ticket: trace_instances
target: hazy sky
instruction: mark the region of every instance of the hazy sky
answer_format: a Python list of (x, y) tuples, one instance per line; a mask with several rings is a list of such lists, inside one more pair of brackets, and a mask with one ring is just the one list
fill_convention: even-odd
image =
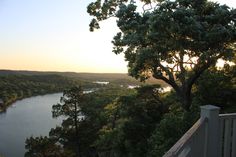
[[(126, 64), (122, 55), (116, 55), (110, 51), (112, 51), (112, 46), (111, 41), (117, 30), (115, 22), (110, 20), (102, 23), (102, 29), (95, 32), (89, 32), (89, 23), (91, 19), (86, 11), (86, 6), (93, 0), (0, 0), (0, 69), (28, 70), (59, 71), (93, 72), (127, 72)], [(236, 8), (236, 0), (219, 0), (218, 2), (227, 4), (232, 7)]]

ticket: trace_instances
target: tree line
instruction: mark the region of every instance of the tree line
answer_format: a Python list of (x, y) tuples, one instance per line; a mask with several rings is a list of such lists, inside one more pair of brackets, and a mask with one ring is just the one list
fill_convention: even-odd
[(3, 106), (0, 107), (3, 111), (7, 106), (11, 104), (17, 100), (32, 96), (39, 95), (47, 94), (50, 93), (63, 92), (63, 90), (79, 84), (83, 85), (87, 88), (90, 88), (98, 86), (98, 85), (76, 79), (69, 78), (58, 75), (3, 75), (5, 76), (0, 76), (0, 99), (2, 99), (4, 103)]

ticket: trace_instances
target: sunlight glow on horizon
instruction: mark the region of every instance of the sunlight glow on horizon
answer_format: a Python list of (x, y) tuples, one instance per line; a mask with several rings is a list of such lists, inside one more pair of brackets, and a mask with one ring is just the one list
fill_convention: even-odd
[[(114, 73), (127, 73), (127, 64), (124, 60), (124, 55), (115, 55), (112, 51), (112, 46), (111, 41), (118, 30), (114, 19), (109, 20), (102, 23), (101, 29), (94, 32), (89, 32), (89, 23), (92, 17), (87, 14), (87, 5), (93, 0), (70, 0), (66, 1), (62, 0), (39, 0), (41, 1), (23, 0), (19, 1), (15, 0), (2, 0), (0, 3), (0, 19), (1, 23), (0, 28), (0, 69), (23, 70), (48, 71), (62, 71), (85, 72)], [(221, 4), (226, 3), (231, 7), (236, 7), (236, 0), (230, 0), (224, 1), (222, 0), (218, 0)]]
[(62, 71), (112, 73), (127, 73), (127, 69), (126, 64), (122, 55), (115, 55), (112, 51), (112, 46), (111, 41), (117, 30), (115, 22), (110, 20), (103, 22), (102, 29), (92, 32), (89, 31), (89, 23), (91, 18), (87, 13), (86, 8), (90, 1), (85, 1), (71, 0), (67, 1), (59, 0), (44, 0), (38, 1), (24, 0), (20, 1), (12, 0), (4, 0), (0, 2), (0, 21), (2, 22), (0, 26), (0, 69), (23, 70), (50, 71)]

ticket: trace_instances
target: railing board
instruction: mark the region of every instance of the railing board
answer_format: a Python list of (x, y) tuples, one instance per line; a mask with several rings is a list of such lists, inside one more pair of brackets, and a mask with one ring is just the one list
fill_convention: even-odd
[(236, 119), (234, 119), (233, 122), (233, 130), (232, 135), (233, 133), (232, 138), (232, 152), (231, 156), (234, 157), (236, 157)]
[(206, 122), (205, 125), (205, 130), (204, 128), (205, 136), (204, 137), (205, 139), (203, 153), (203, 157), (207, 157), (207, 150), (208, 140), (207, 136), (208, 138), (208, 126)]
[[(187, 149), (191, 142), (192, 143), (193, 138), (198, 131), (199, 129), (203, 128), (204, 131), (205, 129), (205, 123), (207, 123), (207, 119), (206, 118), (203, 120), (199, 119), (183, 136), (180, 139), (164, 156), (162, 157), (185, 157), (189, 156), (190, 152), (192, 151), (190, 147), (190, 149)], [(187, 154), (184, 156), (180, 156), (184, 154)]]
[(206, 139), (208, 132), (207, 134), (208, 130), (208, 127), (206, 122), (204, 128), (202, 131), (203, 131), (201, 140), (202, 142), (204, 138), (205, 140), (204, 144), (202, 144), (202, 146), (201, 150), (204, 150), (202, 152), (202, 156), (205, 157), (206, 157), (207, 153), (206, 149), (207, 147), (207, 143), (208, 141)]
[(219, 115), (220, 119), (220, 129), (222, 130), (221, 132), (221, 136), (220, 138), (222, 143), (223, 143), (220, 148), (222, 149), (220, 149), (223, 153), (220, 154), (224, 157), (236, 157), (236, 113), (231, 113), (229, 114), (223, 114)]
[(201, 129), (199, 129), (192, 138), (191, 147), (191, 153), (193, 157), (195, 157), (195, 155), (198, 150), (197, 146), (198, 148), (198, 141), (199, 143), (198, 138), (195, 138), (199, 136), (199, 131), (200, 133)]
[(236, 113), (230, 113), (226, 114), (221, 114), (219, 115), (220, 119), (236, 119)]
[(232, 126), (231, 119), (226, 119), (225, 122), (225, 126), (224, 141), (224, 157), (230, 157), (231, 143), (231, 132), (232, 128), (231, 130)]
[[(196, 157), (205, 157), (205, 151), (204, 151), (206, 148), (206, 143), (207, 141), (204, 139), (206, 139), (207, 127), (206, 129), (207, 125), (206, 125), (207, 123), (202, 124), (205, 126), (201, 127), (199, 131), (198, 131), (194, 141), (195, 141), (195, 147), (192, 149), (194, 149), (193, 156)], [(206, 141), (204, 142), (202, 141)]]
[(182, 137), (163, 157), (206, 157), (210, 156), (215, 157), (236, 157), (236, 113), (224, 114), (219, 114), (219, 108), (209, 105), (208, 105), (201, 107), (201, 117)]
[(186, 157), (190, 156), (191, 148), (188, 146), (186, 147), (179, 153), (177, 157)]
[(220, 119), (220, 138), (218, 139), (220, 139), (219, 143), (220, 141), (219, 148), (219, 152), (220, 156), (223, 156), (223, 151), (222, 153), (223, 148), (223, 144), (224, 136), (223, 138), (224, 132), (224, 122), (225, 120), (224, 119)]

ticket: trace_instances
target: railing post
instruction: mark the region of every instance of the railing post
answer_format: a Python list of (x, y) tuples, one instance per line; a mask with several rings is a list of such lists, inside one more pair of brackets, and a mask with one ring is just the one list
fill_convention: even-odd
[(205, 105), (207, 106), (201, 106), (201, 120), (204, 120), (206, 117), (207, 119), (206, 136), (204, 144), (205, 144), (205, 157), (220, 157), (219, 151), (220, 149), (220, 139), (219, 116), (219, 112), (220, 108), (215, 106), (209, 105)]

